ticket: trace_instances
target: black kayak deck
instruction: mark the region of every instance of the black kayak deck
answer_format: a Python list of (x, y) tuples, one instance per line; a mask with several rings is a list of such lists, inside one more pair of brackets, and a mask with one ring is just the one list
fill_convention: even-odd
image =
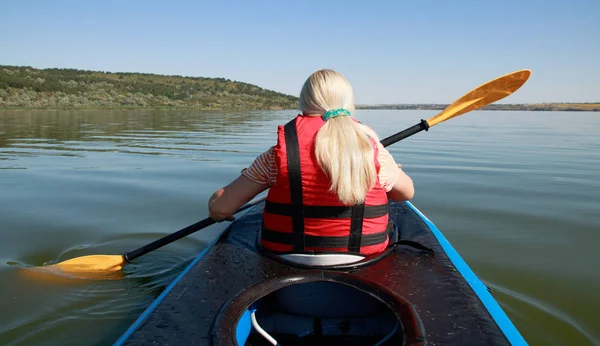
[[(390, 216), (398, 227), (402, 239), (418, 242), (434, 250), (436, 254), (430, 254), (408, 247), (401, 247), (373, 265), (344, 271), (365, 280), (375, 282), (394, 291), (413, 305), (423, 324), (426, 345), (527, 345), (525, 341), (484, 285), (475, 275), (442, 234), (424, 215), (408, 202), (399, 203), (390, 202)], [(250, 286), (279, 277), (289, 277), (330, 271), (321, 269), (305, 269), (288, 266), (261, 254), (256, 247), (264, 204), (260, 204), (232, 223), (213, 245), (200, 254), (114, 344), (119, 345), (210, 345), (216, 316), (228, 300)]]

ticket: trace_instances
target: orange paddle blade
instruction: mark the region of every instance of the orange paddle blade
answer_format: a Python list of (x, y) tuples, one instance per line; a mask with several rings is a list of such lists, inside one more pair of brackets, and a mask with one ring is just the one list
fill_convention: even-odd
[(38, 281), (42, 281), (45, 283), (72, 285), (76, 282), (83, 280), (119, 280), (124, 278), (125, 274), (121, 270), (113, 271), (83, 271), (79, 272), (75, 271), (64, 271), (59, 267), (55, 265), (47, 265), (49, 266), (29, 267), (23, 267), (19, 272), (22, 277), (29, 280)]
[(473, 110), (480, 108), (504, 98), (516, 91), (527, 81), (531, 74), (530, 70), (519, 70), (497, 78), (478, 87), (469, 92), (446, 108), (442, 112), (427, 120), (428, 125), (431, 127), (439, 123)]
[(39, 268), (45, 268), (49, 270), (57, 269), (64, 273), (71, 274), (85, 273), (119, 271), (125, 263), (126, 263), (122, 255), (91, 255), (87, 256), (84, 256), (71, 259), (52, 265)]
[(90, 255), (75, 258), (51, 265), (31, 267), (22, 267), (21, 274), (25, 277), (38, 280), (43, 280), (46, 282), (65, 283), (69, 283), (71, 279), (98, 280), (115, 280), (124, 278), (124, 273), (120, 270), (126, 262), (122, 255)]

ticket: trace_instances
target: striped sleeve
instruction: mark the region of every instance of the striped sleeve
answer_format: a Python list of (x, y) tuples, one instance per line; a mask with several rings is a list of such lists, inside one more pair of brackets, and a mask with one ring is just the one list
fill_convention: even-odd
[(242, 175), (256, 183), (269, 185), (271, 186), (275, 184), (277, 177), (277, 168), (275, 162), (274, 151), (274, 147), (271, 148), (260, 155), (259, 155), (249, 167), (242, 170)]
[(386, 192), (389, 192), (397, 181), (399, 174), (399, 165), (395, 161), (393, 157), (388, 150), (384, 148), (380, 142), (377, 142), (378, 152), (378, 161), (380, 165), (380, 170), (378, 175), (381, 186), (385, 189)]

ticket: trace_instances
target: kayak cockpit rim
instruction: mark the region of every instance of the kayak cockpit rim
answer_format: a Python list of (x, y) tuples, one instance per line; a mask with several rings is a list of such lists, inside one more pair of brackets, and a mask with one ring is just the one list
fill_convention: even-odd
[[(244, 345), (248, 337), (261, 338), (256, 332), (256, 327), (251, 326), (251, 316), (255, 311), (253, 318), (265, 324), (265, 331), (283, 335), (294, 336), (292, 332), (297, 324), (298, 330), (306, 331), (305, 336), (314, 332), (314, 327), (318, 330), (315, 337), (321, 336), (332, 338), (336, 337), (330, 329), (329, 335), (324, 335), (322, 327), (324, 322), (335, 323), (341, 331), (338, 337), (342, 338), (357, 332), (356, 326), (376, 326), (383, 330), (375, 331), (370, 337), (378, 340), (387, 335), (392, 335), (396, 338), (404, 340), (405, 345), (424, 345), (425, 341), (423, 324), (415, 308), (408, 300), (389, 289), (378, 284), (343, 272), (327, 271), (315, 271), (306, 275), (281, 277), (262, 281), (245, 289), (225, 303), (216, 318), (211, 335), (213, 345)], [(327, 307), (327, 317), (316, 311), (313, 317), (310, 308), (302, 302), (295, 307), (288, 305), (281, 306), (281, 300), (276, 296), (285, 290), (298, 288), (302, 293), (308, 285), (317, 285), (319, 291), (324, 285), (337, 291), (337, 287), (342, 291), (354, 291), (362, 297), (360, 307), (352, 306), (345, 300)], [(384, 313), (361, 312), (366, 310), (376, 309)], [(272, 323), (285, 320), (289, 323)], [(347, 312), (335, 312), (339, 308)], [(323, 309), (316, 304), (316, 309)], [(273, 306), (274, 301), (280, 302)]]

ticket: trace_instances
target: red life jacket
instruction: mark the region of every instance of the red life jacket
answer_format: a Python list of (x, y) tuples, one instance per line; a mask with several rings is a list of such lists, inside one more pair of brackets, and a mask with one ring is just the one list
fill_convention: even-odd
[[(319, 166), (314, 149), (314, 140), (318, 131), (325, 123), (321, 117), (299, 115), (287, 124), (278, 128), (278, 141), (274, 151), (278, 174), (276, 183), (271, 187), (266, 199), (260, 243), (266, 249), (274, 252), (307, 251), (330, 251), (359, 253), (367, 255), (384, 251), (388, 244), (388, 214), (387, 195), (377, 178), (375, 186), (367, 194), (364, 204), (349, 206), (342, 204), (335, 193), (329, 191), (331, 184), (330, 180)], [(374, 158), (377, 172), (381, 169), (377, 159), (377, 145), (372, 141), (375, 151)]]

